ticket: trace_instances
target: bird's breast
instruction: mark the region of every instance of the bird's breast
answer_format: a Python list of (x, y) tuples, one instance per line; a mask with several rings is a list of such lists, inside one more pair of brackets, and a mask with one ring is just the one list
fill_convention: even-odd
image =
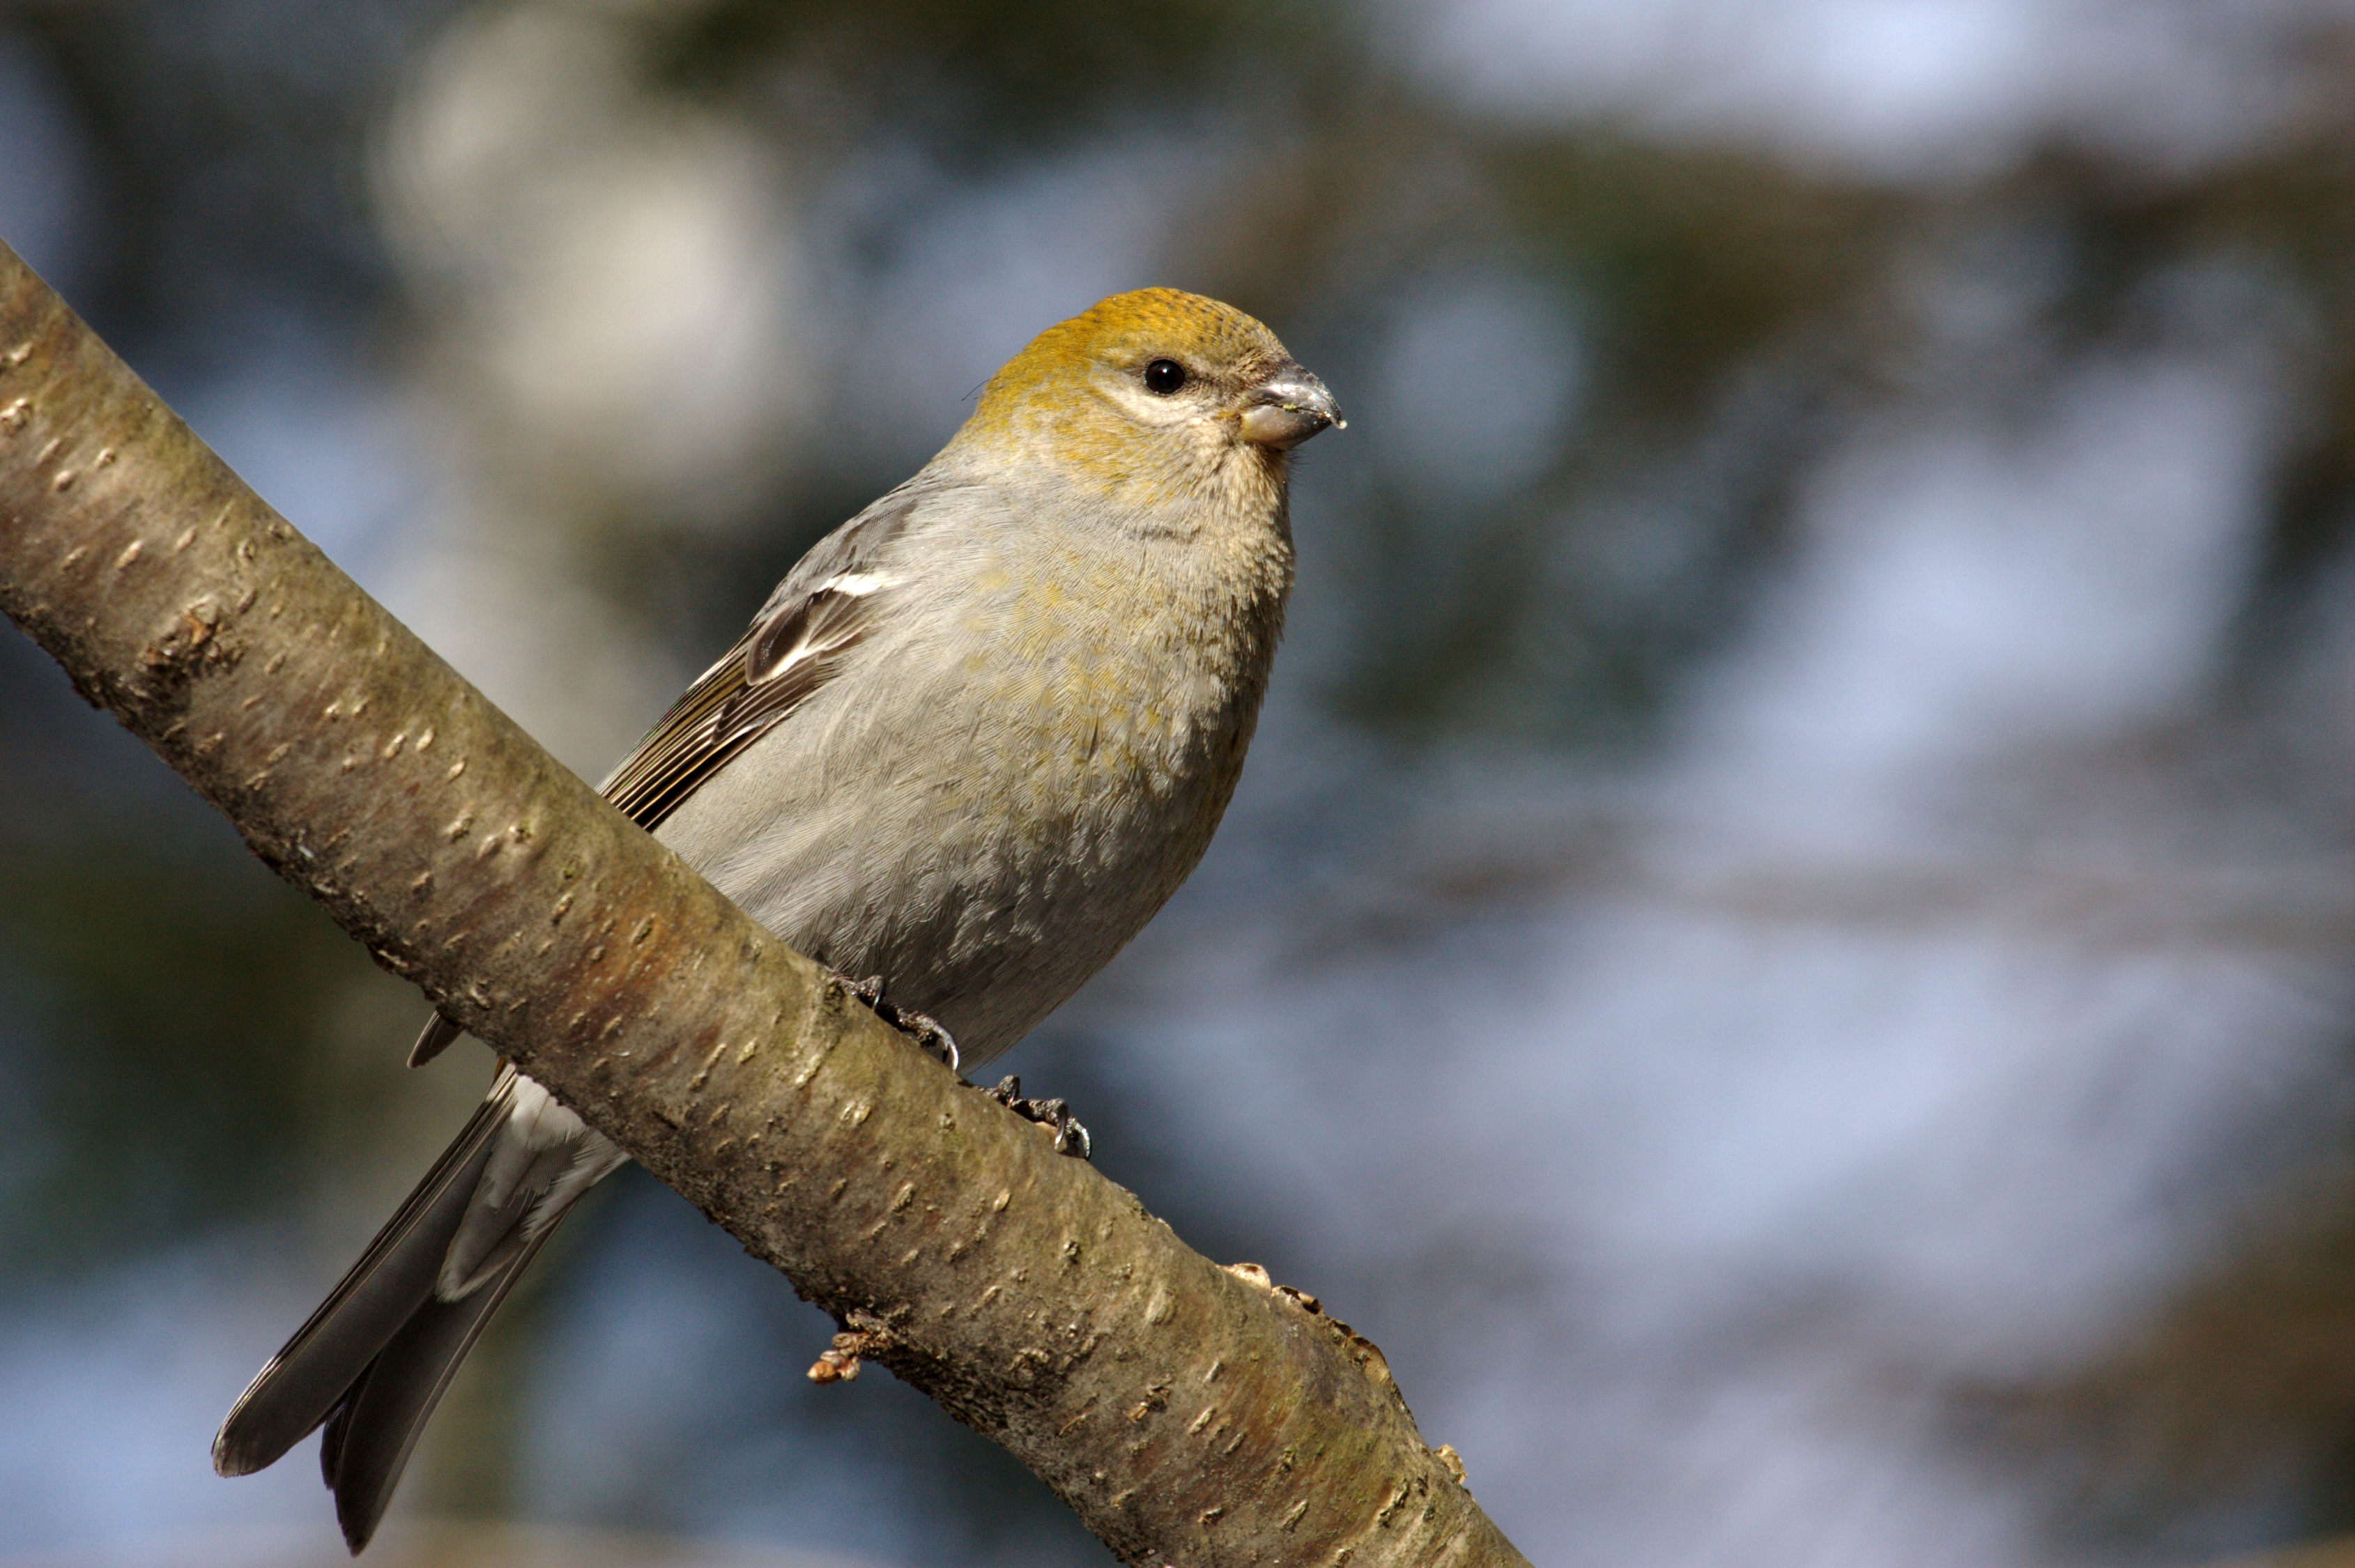
[(1174, 615), (1155, 587), (1105, 574), (1092, 581), (1066, 573), (1056, 589), (1012, 593), (974, 610), (956, 674), (956, 701), (984, 715), (977, 737), (993, 795), (1076, 857), (1077, 863), (1198, 853), (1234, 784), (1263, 685), (1263, 661), (1233, 615), (1206, 625)]
[(682, 809), (664, 836), (773, 930), (830, 965), (887, 978), (902, 1002), (938, 1018), (978, 1061), (1016, 1040), (1135, 935), (1199, 860), (1233, 791), (1258, 711), (1282, 610), (1285, 575), (1197, 570), (1147, 551), (1059, 560), (993, 558), (889, 636), (860, 646), (840, 677), (722, 778), (727, 787)]

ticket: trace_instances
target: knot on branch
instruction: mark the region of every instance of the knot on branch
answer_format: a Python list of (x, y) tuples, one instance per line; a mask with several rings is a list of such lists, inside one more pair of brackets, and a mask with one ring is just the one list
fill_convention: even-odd
[(1276, 1285), (1264, 1266), (1248, 1262), (1225, 1265), (1225, 1271), (1266, 1292), (1320, 1323), (1336, 1343), (1341, 1345), (1369, 1379), (1389, 1391), (1403, 1411), (1405, 1404), (1380, 1349), (1341, 1320), (1323, 1314), (1319, 1298), (1293, 1286)]
[(167, 703), (177, 691), (190, 683), (204, 666), (230, 662), (226, 647), (216, 639), (222, 613), (213, 600), (205, 596), (179, 610), (167, 626), (138, 653), (138, 677), (120, 683), (126, 694), (139, 701), (158, 708)]
[(879, 1321), (861, 1322), (835, 1335), (830, 1346), (807, 1370), (808, 1380), (820, 1384), (854, 1381), (858, 1374), (862, 1357), (876, 1354), (890, 1348), (894, 1341), (889, 1330)]
[(1465, 1469), (1461, 1458), (1452, 1444), (1443, 1444), (1430, 1451), (1459, 1487), (1468, 1488)]

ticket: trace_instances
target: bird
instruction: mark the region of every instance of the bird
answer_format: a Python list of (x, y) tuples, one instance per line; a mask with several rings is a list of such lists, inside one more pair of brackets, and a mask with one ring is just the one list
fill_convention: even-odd
[[(737, 638), (601, 785), (602, 794), (787, 944), (846, 977), (958, 1068), (985, 1064), (1011, 1047), (1114, 956), (1164, 904), (1201, 858), (1235, 788), (1267, 686), (1295, 571), (1287, 491), (1292, 450), (1342, 420), (1331, 392), (1259, 321), (1231, 305), (1170, 288), (1120, 293), (1043, 331), (984, 384), (967, 420), (929, 464), (809, 549)], [(324, 1425), (320, 1459), (346, 1542), (356, 1556), (375, 1534), (420, 1435), (467, 1349), (565, 1213), (627, 1155), (505, 1061), (480, 1108), (325, 1299), (233, 1404), (212, 1447), (222, 1476), (261, 1470)], [(410, 1054), (422, 1064), (463, 1033), (437, 1012)]]

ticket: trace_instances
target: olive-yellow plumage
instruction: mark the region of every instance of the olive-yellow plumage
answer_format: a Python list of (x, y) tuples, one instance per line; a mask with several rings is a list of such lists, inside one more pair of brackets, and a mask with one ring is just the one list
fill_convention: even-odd
[[(1120, 294), (1043, 332), (988, 381), (968, 421), (925, 468), (812, 548), (724, 654), (606, 783), (607, 795), (786, 942), (850, 976), (879, 976), (893, 1007), (936, 1019), (966, 1065), (987, 1061), (1019, 1040), (1132, 938), (1196, 865), (1231, 795), (1265, 688), (1294, 570), (1285, 498), (1289, 448), (1339, 421), (1330, 397), (1263, 325), (1228, 305), (1172, 289)], [(366, 1544), (451, 1371), (559, 1218), (625, 1157), (509, 1067), (473, 1121), (326, 1302), (252, 1383), (216, 1437), (215, 1464), (225, 1475), (261, 1468), (325, 1420), (323, 1462), (348, 1543)], [(456, 1033), (437, 1019), (412, 1059), (428, 1058)]]

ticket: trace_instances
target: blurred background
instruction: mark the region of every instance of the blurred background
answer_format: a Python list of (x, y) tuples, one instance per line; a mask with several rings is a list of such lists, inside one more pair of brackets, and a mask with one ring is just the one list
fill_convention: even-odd
[[(1104, 1169), (1216, 1259), (1259, 1261), (1381, 1345), (1430, 1441), (1455, 1444), (1482, 1504), (1539, 1563), (1944, 1567), (2336, 1561), (2355, 1509), (2355, 28), (2343, 0), (1173, 0), (1136, 9), (1054, 0), (22, 1), (0, 5), (0, 230), (282, 511), (562, 756), (595, 778), (734, 633), (797, 552), (934, 451), (986, 374), (1039, 327), (1116, 290), (1163, 282), (1226, 297), (1268, 320), (1353, 416), (1297, 463), (1298, 597), (1251, 770), (1209, 863), (1145, 938), (1007, 1064), (1086, 1116)], [(308, 1448), (248, 1481), (209, 1474), (213, 1425), (454, 1128), (489, 1075), (476, 1047), (405, 1073), (420, 1001), (246, 856), (223, 825), (9, 631), (0, 673), (0, 1563), (308, 1565), (343, 1560)], [(883, 1373), (822, 1390), (802, 1377), (832, 1327), (672, 1194), (633, 1174), (574, 1223), (453, 1390), (372, 1563), (1092, 1564), (1110, 1561), (1034, 1479)]]

